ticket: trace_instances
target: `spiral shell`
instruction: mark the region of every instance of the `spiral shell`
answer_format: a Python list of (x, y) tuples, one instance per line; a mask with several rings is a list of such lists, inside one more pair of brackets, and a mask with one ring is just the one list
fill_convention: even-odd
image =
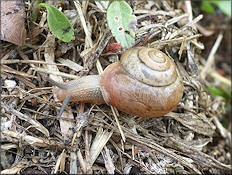
[(112, 64), (105, 69), (100, 81), (104, 99), (108, 103), (122, 111), (134, 115), (144, 117), (154, 117), (161, 116), (169, 112), (177, 106), (182, 97), (184, 89), (181, 76), (179, 74), (175, 64), (166, 54), (156, 49), (144, 47), (136, 47), (127, 50), (122, 54), (120, 62)]
[(158, 86), (163, 86), (172, 84), (176, 80), (177, 76), (176, 67), (174, 63), (167, 55), (160, 51), (156, 49), (143, 47), (136, 47), (138, 48), (130, 49), (125, 52), (121, 58), (121, 64), (123, 68), (128, 74), (129, 76), (138, 80), (139, 81), (149, 85)]

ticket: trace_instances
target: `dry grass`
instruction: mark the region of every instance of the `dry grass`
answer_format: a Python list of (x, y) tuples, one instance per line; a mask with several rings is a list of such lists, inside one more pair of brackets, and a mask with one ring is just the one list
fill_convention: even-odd
[[(123, 50), (106, 52), (106, 48), (109, 43), (115, 42), (106, 26), (106, 14), (99, 10), (95, 3), (83, 1), (81, 5), (71, 6), (66, 0), (63, 6), (66, 10), (66, 14), (70, 16), (72, 8), (77, 15), (73, 18), (78, 21), (74, 24), (76, 40), (69, 43), (60, 42), (52, 36), (47, 28), (45, 11), (41, 11), (38, 23), (34, 29), (28, 32), (28, 39), (25, 45), (19, 48), (7, 43), (2, 43), (1, 74), (2, 89), (1, 104), (1, 145), (1, 163), (2, 173), (12, 174), (19, 173), (58, 173), (62, 172), (74, 174), (81, 173), (154, 173), (158, 174), (171, 173), (186, 173), (191, 174), (200, 173), (227, 173), (231, 171), (230, 151), (231, 135), (229, 131), (223, 127), (220, 121), (224, 114), (224, 104), (222, 99), (211, 99), (204, 90), (204, 79), (199, 74), (206, 78), (208, 73), (206, 67), (202, 72), (199, 68), (200, 51), (205, 47), (197, 39), (202, 35), (197, 32), (196, 24), (203, 16), (201, 15), (195, 18), (191, 16), (191, 4), (181, 1), (171, 5), (166, 1), (150, 1), (146, 4), (142, 1), (135, 2), (131, 5), (138, 20), (138, 24), (136, 32), (136, 45), (144, 45), (158, 48), (174, 58), (180, 71), (183, 76), (185, 88), (183, 100), (175, 110), (162, 117), (150, 119), (143, 119), (131, 116), (113, 109), (106, 105), (81, 104), (75, 103), (68, 105), (59, 121), (58, 116), (61, 103), (54, 98), (51, 85), (43, 79), (43, 75), (48, 75), (56, 81), (61, 82), (73, 79), (89, 74), (97, 74), (114, 60), (116, 60)], [(30, 8), (31, 0), (24, 3), (28, 9), (27, 14), (31, 13)], [(174, 9), (183, 5), (187, 10)], [(54, 5), (60, 4), (54, 0)], [(211, 63), (206, 63), (209, 69)]]

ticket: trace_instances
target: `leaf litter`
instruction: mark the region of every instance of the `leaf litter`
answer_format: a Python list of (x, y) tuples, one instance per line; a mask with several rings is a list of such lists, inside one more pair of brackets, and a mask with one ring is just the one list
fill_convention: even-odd
[[(197, 23), (203, 16), (192, 17), (191, 4), (179, 0), (177, 4), (188, 7), (184, 10), (178, 8), (174, 4), (170, 4), (166, 1), (136, 1), (129, 3), (137, 19), (135, 45), (144, 45), (161, 49), (174, 58), (184, 79), (185, 89), (183, 100), (176, 109), (160, 118), (146, 119), (130, 116), (106, 105), (99, 105), (76, 103), (68, 105), (59, 121), (58, 114), (62, 104), (52, 95), (52, 85), (46, 82), (42, 77), (46, 75), (58, 82), (68, 81), (89, 74), (99, 74), (110, 62), (110, 58), (119, 56), (123, 51), (122, 47), (116, 50), (107, 50), (108, 45), (116, 42), (106, 24), (106, 8), (109, 4), (89, 1), (75, 1), (73, 6), (67, 1), (60, 4), (54, 1), (52, 5), (63, 8), (66, 14), (76, 12), (76, 23), (74, 24), (75, 40), (71, 41), (72, 46), (58, 40), (50, 33), (45, 18), (46, 12), (41, 10), (34, 26), (25, 26), (32, 34), (28, 35), (25, 45), (20, 38), (20, 47), (5, 42), (1, 43), (2, 48), (1, 69), (2, 97), (1, 102), (1, 119), (2, 123), (1, 142), (2, 147), (1, 156), (5, 159), (1, 160), (2, 174), (29, 173), (37, 172), (41, 174), (62, 172), (74, 174), (81, 173), (110, 173), (155, 173), (159, 174), (169, 173), (206, 174), (229, 173), (231, 169), (230, 151), (231, 135), (229, 131), (220, 121), (224, 115), (224, 104), (223, 99), (213, 99), (204, 90), (205, 82), (197, 77), (201, 72), (206, 78), (209, 71), (202, 71), (201, 57), (200, 53), (205, 46), (198, 40), (203, 35), (197, 32)], [(32, 0), (25, 0), (24, 5), (27, 15), (31, 13)], [(15, 27), (23, 28), (21, 24), (15, 24)], [(27, 17), (25, 25), (31, 23)], [(11, 54), (14, 49), (16, 54)], [(63, 48), (62, 52), (59, 48)]]

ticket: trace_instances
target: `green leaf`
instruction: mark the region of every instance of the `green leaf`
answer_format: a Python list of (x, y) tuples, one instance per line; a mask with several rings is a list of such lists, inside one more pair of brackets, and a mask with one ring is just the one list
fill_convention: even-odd
[(137, 24), (136, 17), (136, 16), (132, 14), (132, 10), (128, 3), (124, 1), (120, 1), (116, 0), (118, 1), (113, 1), (109, 6), (107, 10), (107, 22), (111, 31), (117, 42), (118, 42), (123, 46), (121, 47), (127, 48), (131, 47), (134, 43), (135, 33), (134, 29), (136, 28), (136, 22)]
[(215, 10), (210, 1), (204, 1), (206, 0), (202, 1), (201, 5), (201, 9), (206, 12), (210, 14), (215, 12)]
[(215, 8), (212, 6), (214, 5), (218, 7), (224, 14), (230, 17), (231, 17), (231, 1), (218, 0), (214, 1), (216, 0), (203, 0), (201, 4), (201, 9), (206, 12), (210, 14), (210, 13), (214, 13), (215, 12)]
[(65, 42), (70, 42), (74, 37), (74, 30), (70, 22), (67, 18), (63, 13), (53, 6), (49, 4), (45, 3), (42, 3), (38, 4), (42, 7), (45, 7), (47, 11), (47, 16), (48, 26), (53, 35), (59, 39)]
[(211, 94), (216, 96), (220, 96), (229, 101), (231, 101), (231, 97), (230, 90), (232, 89), (228, 89), (220, 87), (209, 86), (208, 89)]
[(221, 11), (228, 16), (231, 17), (231, 1), (219, 1), (217, 4)]

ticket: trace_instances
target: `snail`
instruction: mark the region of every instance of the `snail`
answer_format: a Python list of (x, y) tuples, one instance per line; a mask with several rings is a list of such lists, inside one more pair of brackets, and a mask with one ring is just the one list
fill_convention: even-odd
[(58, 87), (54, 87), (53, 91), (57, 99), (67, 104), (68, 101), (101, 104), (106, 103), (115, 107), (119, 110), (128, 114), (146, 118), (158, 117), (168, 113), (177, 106), (182, 97), (184, 89), (182, 78), (179, 73), (174, 62), (165, 54), (157, 49), (145, 47), (135, 47), (127, 50), (121, 55), (120, 61), (109, 65), (104, 71), (102, 75), (92, 75), (84, 76), (80, 78), (63, 84), (52, 81), (50, 81)]

